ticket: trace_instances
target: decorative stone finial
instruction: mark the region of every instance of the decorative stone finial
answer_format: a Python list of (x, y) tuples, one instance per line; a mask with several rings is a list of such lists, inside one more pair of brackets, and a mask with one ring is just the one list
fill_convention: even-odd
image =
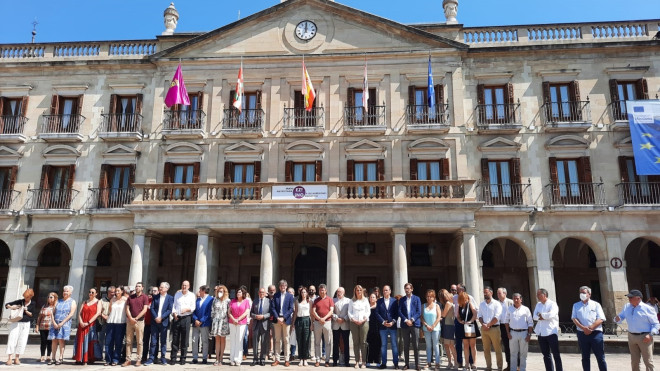
[(457, 16), (458, 0), (443, 0), (443, 6), (446, 19), (446, 24), (458, 24), (456, 17)]
[(174, 7), (173, 1), (169, 6), (164, 12), (164, 20), (165, 30), (161, 35), (172, 35), (174, 32), (178, 23), (179, 15), (178, 11)]

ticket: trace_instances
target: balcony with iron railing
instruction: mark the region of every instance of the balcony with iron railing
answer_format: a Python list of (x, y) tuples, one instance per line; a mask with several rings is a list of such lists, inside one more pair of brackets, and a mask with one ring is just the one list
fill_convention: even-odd
[(262, 135), (264, 126), (265, 116), (265, 112), (261, 109), (244, 109), (240, 112), (234, 108), (224, 109), (224, 118), (222, 124), (222, 134), (228, 137), (258, 137)]
[(588, 206), (601, 208), (606, 206), (604, 187), (603, 182), (598, 183), (551, 183), (546, 185), (544, 190), (547, 206), (554, 207), (558, 207), (567, 206), (571, 207), (576, 206)]
[(477, 193), (479, 201), (483, 201), (486, 206), (505, 206), (516, 207), (533, 206), (531, 182), (524, 184), (486, 184), (479, 182)]
[(203, 110), (167, 110), (164, 114), (162, 135), (167, 139), (173, 138), (178, 139), (200, 139), (204, 137), (205, 131), (205, 120), (206, 116)]
[(620, 205), (660, 205), (660, 182), (624, 182), (616, 185)]
[(141, 133), (143, 116), (136, 113), (114, 113), (110, 114), (102, 114), (102, 121), (99, 130), (99, 137), (107, 141), (112, 141), (121, 140), (119, 141), (130, 140), (135, 141), (140, 140), (142, 136)]
[(369, 107), (359, 106), (345, 107), (344, 112), (344, 128), (347, 133), (358, 135), (373, 134), (384, 134), (386, 130), (386, 105), (380, 106), (367, 106)]
[(43, 120), (40, 133), (38, 134), (39, 138), (46, 141), (61, 142), (73, 142), (82, 141), (83, 137), (80, 131), (81, 126), (85, 119), (85, 117), (79, 114), (58, 114), (54, 115), (42, 115)]
[[(433, 181), (378, 181), (322, 182), (312, 183), (316, 186), (327, 186), (327, 198), (322, 202), (329, 203), (349, 200), (358, 201), (417, 202), (457, 202), (476, 201), (466, 196), (474, 180), (435, 180)], [(134, 184), (137, 194), (134, 203), (143, 204), (158, 204), (200, 203), (220, 201), (235, 202), (280, 202), (271, 199), (274, 186), (291, 186), (293, 183), (223, 183), (211, 184), (207, 183), (175, 184), (168, 183), (154, 184)], [(309, 202), (304, 200), (298, 200), (294, 202)]]
[(135, 188), (131, 187), (127, 188), (88, 188), (88, 199), (86, 209), (90, 211), (99, 211), (111, 209), (123, 209), (124, 205), (131, 204), (135, 198)]
[(283, 131), (286, 136), (319, 136), (323, 135), (325, 125), (324, 122), (324, 107), (314, 107), (308, 111), (304, 108), (288, 108), (284, 107), (284, 124)]
[(436, 104), (432, 109), (426, 105), (408, 105), (406, 110), (407, 128), (408, 131), (413, 133), (417, 132), (422, 133), (426, 132), (431, 133), (447, 133), (449, 130), (449, 104)]
[(0, 118), (0, 142), (5, 143), (23, 143), (26, 141), (26, 137), (24, 133), (24, 128), (26, 123), (28, 119), (24, 116), (18, 115), (2, 115)]
[(28, 199), (26, 205), (26, 210), (30, 211), (31, 213), (40, 212), (48, 213), (49, 211), (62, 212), (69, 214), (75, 212), (72, 208), (72, 204), (75, 197), (79, 194), (78, 190), (68, 188), (54, 189), (28, 189)]
[(15, 215), (16, 211), (18, 208), (16, 204), (20, 193), (21, 192), (9, 189), (2, 189), (0, 192), (0, 215)]
[[(612, 128), (615, 131), (629, 131), (629, 121), (627, 109), (627, 100), (618, 100), (612, 102), (608, 104), (608, 111), (611, 116)], [(656, 94), (655, 100), (658, 100), (658, 96)]]
[(483, 104), (477, 105), (475, 112), (478, 130), (482, 132), (506, 134), (511, 134), (519, 132), (522, 127), (522, 120), (521, 116), (520, 101), (516, 103), (508, 104)]
[(590, 104), (589, 98), (585, 101), (550, 102), (546, 102), (540, 109), (543, 114), (545, 129), (548, 132), (576, 132), (585, 131), (592, 126)]

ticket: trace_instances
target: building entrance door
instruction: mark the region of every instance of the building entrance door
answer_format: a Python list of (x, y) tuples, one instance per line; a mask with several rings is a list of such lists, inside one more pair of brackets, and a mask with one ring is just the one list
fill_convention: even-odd
[[(317, 286), (322, 283), (326, 283), (327, 259), (327, 255), (325, 250), (321, 248), (313, 246), (307, 246), (301, 253), (299, 253), (295, 260), (294, 273), (294, 288), (297, 289), (301, 285), (307, 287), (311, 285)], [(335, 293), (328, 293), (329, 297)]]

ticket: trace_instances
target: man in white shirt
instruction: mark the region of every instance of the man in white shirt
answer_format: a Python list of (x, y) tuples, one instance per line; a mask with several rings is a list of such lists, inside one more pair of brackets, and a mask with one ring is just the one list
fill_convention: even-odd
[[(558, 330), (559, 320), (558, 313), (559, 309), (556, 303), (548, 298), (548, 291), (542, 288), (537, 291), (537, 298), (539, 301), (536, 306), (534, 311), (533, 318), (537, 323), (534, 331), (538, 336), (538, 340), (543, 356), (546, 371), (552, 371), (556, 368), (557, 371), (563, 371), (562, 363), (559, 350), (558, 337)], [(554, 359), (554, 367), (553, 364), (553, 357)], [(552, 352), (552, 358), (550, 355)]]
[(582, 366), (584, 371), (590, 371), (590, 357), (592, 350), (597, 361), (599, 371), (607, 371), (607, 365), (605, 359), (603, 332), (602, 324), (605, 320), (605, 315), (601, 306), (598, 302), (591, 300), (591, 288), (582, 285), (579, 290), (580, 301), (573, 305), (571, 318), (577, 328), (578, 343), (582, 354)]
[(492, 288), (488, 286), (484, 288), (484, 301), (479, 305), (478, 316), (479, 320), (482, 325), (481, 329), (485, 360), (486, 360), (486, 370), (492, 370), (491, 347), (495, 350), (497, 366), (499, 371), (503, 370), (503, 364), (501, 344), (500, 321), (502, 310), (501, 303), (497, 300), (493, 299), (493, 292)]
[(174, 296), (174, 303), (172, 311), (173, 318), (172, 329), (171, 362), (176, 363), (177, 355), (180, 349), (180, 364), (184, 366), (189, 340), (189, 336), (192, 320), (192, 315), (195, 308), (196, 295), (189, 291), (190, 284), (189, 281), (183, 281), (181, 288)]
[[(509, 306), (506, 311), (504, 320), (507, 336), (510, 341), (511, 349), (511, 356), (509, 366), (511, 370), (516, 370), (518, 366), (520, 367), (520, 371), (526, 371), (526, 361), (528, 350), (528, 346), (533, 330), (533, 320), (531, 312), (526, 306), (522, 305), (522, 296), (518, 293), (514, 293), (513, 298), (513, 305)], [(520, 357), (520, 365), (517, 364)]]
[[(336, 292), (337, 297), (333, 299), (334, 303), (334, 312), (332, 322), (333, 346), (333, 366), (337, 365), (339, 358), (339, 348), (340, 338), (343, 339), (343, 344), (349, 344), (349, 321), (348, 314), (350, 299), (345, 297), (345, 290), (343, 287), (339, 287)], [(343, 365), (347, 367), (349, 364), (350, 353), (347, 346), (346, 348), (345, 346), (343, 356)]]
[(507, 289), (503, 287), (497, 288), (497, 296), (500, 303), (502, 307), (502, 314), (500, 317), (500, 328), (502, 343), (502, 348), (504, 352), (507, 365), (504, 370), (509, 370), (511, 362), (511, 356), (509, 342), (509, 337), (508, 339), (506, 328), (503, 324), (508, 311), (508, 308), (513, 305), (513, 301), (507, 297)]

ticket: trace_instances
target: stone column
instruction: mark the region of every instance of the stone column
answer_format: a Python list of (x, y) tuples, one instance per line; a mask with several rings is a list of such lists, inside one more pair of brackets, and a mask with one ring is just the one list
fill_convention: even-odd
[[(14, 247), (11, 252), (6, 288), (5, 292), (4, 303), (16, 300), (18, 298), (22, 297), (22, 293), (25, 282), (24, 271), (26, 247), (27, 233), (23, 232), (17, 232), (13, 234), (14, 240)], [(1, 318), (7, 318), (10, 311), (2, 309), (3, 314)]]
[(407, 259), (407, 253), (406, 236), (407, 228), (392, 228), (393, 244), (393, 259), (392, 263), (393, 269), (393, 277), (392, 296), (399, 295), (405, 295), (404, 288), (404, 284), (408, 282)]
[(209, 237), (209, 255), (210, 259), (209, 270), (208, 274), (209, 280), (208, 284), (212, 289), (217, 284), (218, 276), (218, 268), (220, 264), (220, 249), (218, 241), (218, 234), (211, 234)]
[(208, 285), (208, 264), (210, 263), (209, 259), (209, 234), (211, 230), (207, 228), (197, 228), (198, 237), (196, 251), (196, 257), (194, 273), (194, 280), (192, 288), (191, 288), (193, 292), (197, 292), (200, 285)]
[(134, 286), (138, 282), (143, 281), (143, 261), (145, 241), (146, 230), (142, 229), (136, 229), (133, 231), (134, 237), (134, 241), (132, 249), (131, 259), (128, 282), (129, 286)]
[(81, 300), (86, 299), (82, 292), (86, 289), (82, 287), (84, 282), (85, 256), (88, 233), (86, 232), (79, 233), (75, 233), (75, 239), (71, 259), (70, 270), (67, 284), (73, 286), (74, 290), (72, 296), (77, 303), (81, 303)]
[(479, 276), (480, 260), (477, 254), (476, 238), (477, 232), (473, 229), (463, 229), (461, 231), (463, 238), (463, 245), (465, 253), (464, 270), (466, 279), (467, 293), (476, 298), (481, 297), (480, 293), (482, 284), (479, 280)]
[(556, 301), (555, 280), (554, 281), (553, 266), (550, 251), (548, 236), (549, 236), (549, 232), (545, 231), (533, 232), (536, 255), (536, 264), (534, 278), (534, 284), (535, 286), (532, 294), (532, 303), (536, 302), (536, 291), (541, 288), (548, 290), (548, 296), (551, 300)]
[(612, 267), (611, 260), (618, 258), (623, 262), (625, 256), (624, 252), (625, 250), (622, 245), (619, 231), (605, 231), (604, 234), (606, 239), (607, 253), (607, 259), (602, 262), (597, 262), (597, 266), (599, 270), (599, 279), (601, 283), (606, 283), (606, 286), (601, 284), (602, 306), (607, 318), (613, 317), (620, 312), (628, 301), (624, 295), (628, 293), (628, 289), (625, 264), (623, 264), (618, 268)]
[(145, 285), (145, 290), (147, 290), (149, 285), (158, 286), (159, 282), (155, 282), (157, 274), (160, 246), (162, 238), (161, 235), (152, 231), (147, 231), (144, 243), (144, 252), (142, 266), (142, 280)]
[(326, 229), (328, 235), (327, 254), (327, 288), (329, 293), (334, 293), (339, 286), (340, 288), (341, 276), (341, 256), (340, 241), (341, 231), (339, 227), (330, 227)]
[(262, 240), (261, 263), (260, 287), (267, 287), (272, 284), (276, 284), (277, 279), (275, 275), (277, 273), (275, 267), (275, 255), (276, 251), (275, 246), (275, 228), (262, 228), (261, 230), (263, 235)]

